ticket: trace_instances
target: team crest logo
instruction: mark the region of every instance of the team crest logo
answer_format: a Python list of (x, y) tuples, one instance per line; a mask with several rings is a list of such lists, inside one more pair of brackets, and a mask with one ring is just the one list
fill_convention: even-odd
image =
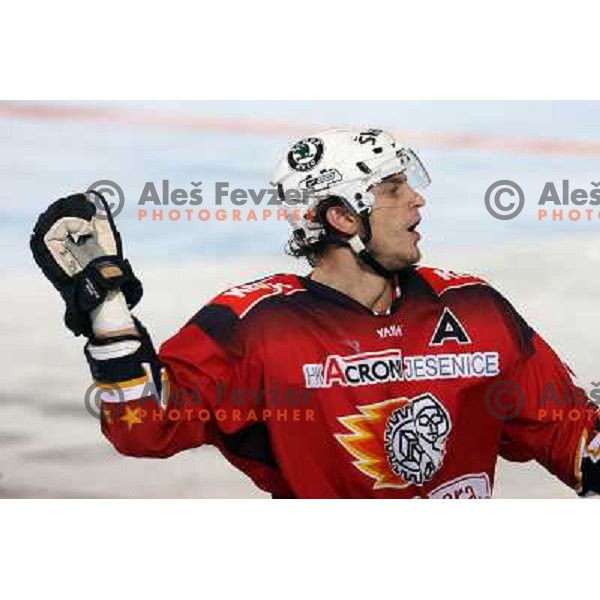
[(312, 137), (301, 140), (294, 144), (288, 154), (288, 163), (293, 170), (300, 171), (307, 171), (315, 167), (320, 161), (323, 155), (324, 147), (322, 140), (318, 138)]
[(412, 484), (421, 485), (432, 479), (442, 466), (444, 458), (446, 443), (452, 427), (450, 416), (444, 406), (431, 394), (427, 393), (412, 399), (404, 398), (397, 398), (374, 404), (359, 407), (361, 414), (340, 417), (339, 421), (352, 433), (335, 435), (339, 443), (356, 459), (353, 464), (362, 472), (374, 480), (373, 488), (405, 488)]

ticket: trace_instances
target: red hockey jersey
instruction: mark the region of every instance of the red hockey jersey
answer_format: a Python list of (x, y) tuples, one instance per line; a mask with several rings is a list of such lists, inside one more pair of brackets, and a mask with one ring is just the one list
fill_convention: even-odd
[(400, 272), (396, 297), (387, 314), (377, 315), (342, 293), (304, 277), (288, 274), (278, 275), (227, 290), (201, 309), (177, 334), (163, 344), (158, 354), (165, 373), (162, 405), (150, 392), (145, 379), (122, 383), (125, 403), (103, 402), (103, 432), (119, 451), (127, 455), (164, 457), (205, 443), (215, 446), (262, 489), (278, 497), (426, 497), (437, 498), (490, 497), (498, 455), (517, 461), (536, 460), (572, 488), (581, 486), (581, 453), (592, 435), (596, 410), (557, 356), (498, 292), (478, 278), (420, 266)]

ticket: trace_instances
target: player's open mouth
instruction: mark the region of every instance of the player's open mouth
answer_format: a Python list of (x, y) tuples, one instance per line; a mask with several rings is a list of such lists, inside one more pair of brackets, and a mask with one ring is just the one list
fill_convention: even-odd
[(408, 232), (412, 233), (416, 240), (417, 241), (421, 239), (421, 236), (417, 229), (421, 221), (421, 218), (414, 223), (410, 226), (407, 229)]

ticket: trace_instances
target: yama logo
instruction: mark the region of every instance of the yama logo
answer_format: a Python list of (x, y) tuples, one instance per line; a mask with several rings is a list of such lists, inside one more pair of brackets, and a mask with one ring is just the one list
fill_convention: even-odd
[(389, 326), (376, 329), (379, 338), (383, 339), (393, 337), (402, 337), (402, 330), (400, 325), (397, 324)]

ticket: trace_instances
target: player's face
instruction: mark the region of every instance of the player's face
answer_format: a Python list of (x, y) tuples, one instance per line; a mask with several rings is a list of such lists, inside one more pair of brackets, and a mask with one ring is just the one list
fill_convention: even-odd
[(404, 176), (398, 175), (390, 178), (373, 188), (375, 199), (370, 218), (372, 237), (370, 244), (370, 249), (375, 258), (385, 267), (390, 270), (398, 270), (419, 261), (421, 254), (417, 244), (422, 236), (416, 231), (421, 219), (419, 210), (425, 203), (424, 198), (408, 185)]

